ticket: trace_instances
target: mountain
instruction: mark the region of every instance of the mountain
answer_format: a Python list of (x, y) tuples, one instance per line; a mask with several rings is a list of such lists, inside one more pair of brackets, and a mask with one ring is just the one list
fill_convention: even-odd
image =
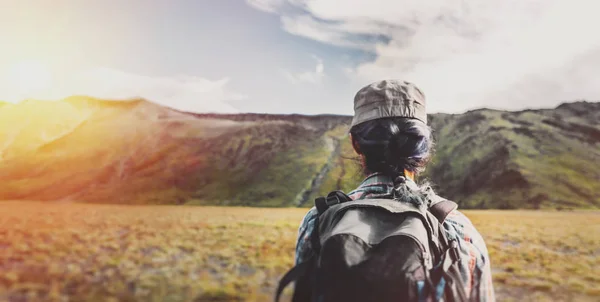
[[(57, 102), (28, 101), (0, 106), (0, 199), (33, 200), (136, 204), (193, 204), (267, 206), (311, 206), (313, 198), (335, 189), (349, 191), (362, 180), (359, 164), (348, 140), (347, 128), (352, 117), (335, 115), (195, 114), (177, 111), (144, 100), (116, 101), (100, 100), (87, 97), (73, 97)], [(600, 102), (575, 102), (562, 104), (558, 108), (511, 112), (483, 109), (455, 115), (437, 114), (429, 116), (436, 140), (436, 155), (424, 176), (432, 181), (441, 195), (456, 200), (464, 208), (514, 208), (579, 207), (596, 208), (600, 206)]]
[(439, 184), (438, 192), (461, 202), (463, 207), (484, 208), (534, 208), (550, 206), (579, 207), (600, 207), (600, 103), (576, 102), (563, 104), (554, 109), (508, 112), (482, 109), (459, 115), (449, 115), (439, 114), (432, 117), (431, 124), (434, 129), (437, 143), (437, 152), (428, 174), (435, 184)]

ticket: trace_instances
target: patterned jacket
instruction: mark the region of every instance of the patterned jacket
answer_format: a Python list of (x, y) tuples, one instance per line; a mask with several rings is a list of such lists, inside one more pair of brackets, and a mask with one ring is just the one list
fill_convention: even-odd
[[(458, 239), (459, 247), (461, 254), (461, 261), (460, 270), (465, 286), (465, 292), (469, 295), (474, 292), (479, 297), (478, 301), (495, 301), (495, 296), (492, 281), (490, 261), (486, 245), (482, 237), (474, 227), (469, 219), (459, 211), (455, 210), (448, 215), (443, 225), (445, 229), (448, 239)], [(315, 219), (317, 216), (317, 210), (313, 206), (303, 219), (298, 231), (298, 238), (296, 248), (296, 265), (309, 259), (313, 252), (310, 241), (310, 235), (315, 227)], [(369, 197), (373, 195), (386, 194), (390, 193), (393, 188), (393, 179), (379, 173), (375, 173), (368, 176), (357, 189), (349, 193), (350, 198), (355, 199)]]

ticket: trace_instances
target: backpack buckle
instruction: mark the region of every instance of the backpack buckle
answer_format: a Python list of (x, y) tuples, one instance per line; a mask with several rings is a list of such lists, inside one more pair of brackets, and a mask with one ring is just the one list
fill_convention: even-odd
[(329, 193), (326, 198), (327, 205), (330, 206), (353, 200), (350, 197), (343, 192), (338, 190), (339, 191), (334, 191)]
[(326, 197), (319, 197), (315, 199), (315, 204), (318, 211), (319, 215), (326, 211), (328, 208), (334, 205), (342, 203), (342, 202), (351, 201), (351, 198), (341, 191), (334, 191), (329, 193)]
[(334, 195), (335, 196), (327, 196), (326, 200), (326, 204), (329, 208), (330, 207), (337, 204), (341, 203), (341, 202), (338, 196)]

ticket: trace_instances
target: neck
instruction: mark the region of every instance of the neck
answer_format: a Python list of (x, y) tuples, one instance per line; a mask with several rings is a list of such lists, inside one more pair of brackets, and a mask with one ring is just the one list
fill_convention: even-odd
[(413, 181), (415, 181), (414, 176), (414, 172), (408, 171), (409, 170), (404, 170), (404, 173), (405, 177), (406, 177), (412, 180)]

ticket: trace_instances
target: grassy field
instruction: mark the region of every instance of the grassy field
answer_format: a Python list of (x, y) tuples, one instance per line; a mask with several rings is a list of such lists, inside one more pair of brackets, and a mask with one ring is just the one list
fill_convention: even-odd
[[(279, 276), (292, 265), (297, 226), (307, 209), (278, 209), (170, 206), (131, 206), (2, 202), (0, 208), (0, 301), (269, 301)], [(600, 212), (465, 211), (485, 237), (491, 255), (498, 301), (600, 301)]]

